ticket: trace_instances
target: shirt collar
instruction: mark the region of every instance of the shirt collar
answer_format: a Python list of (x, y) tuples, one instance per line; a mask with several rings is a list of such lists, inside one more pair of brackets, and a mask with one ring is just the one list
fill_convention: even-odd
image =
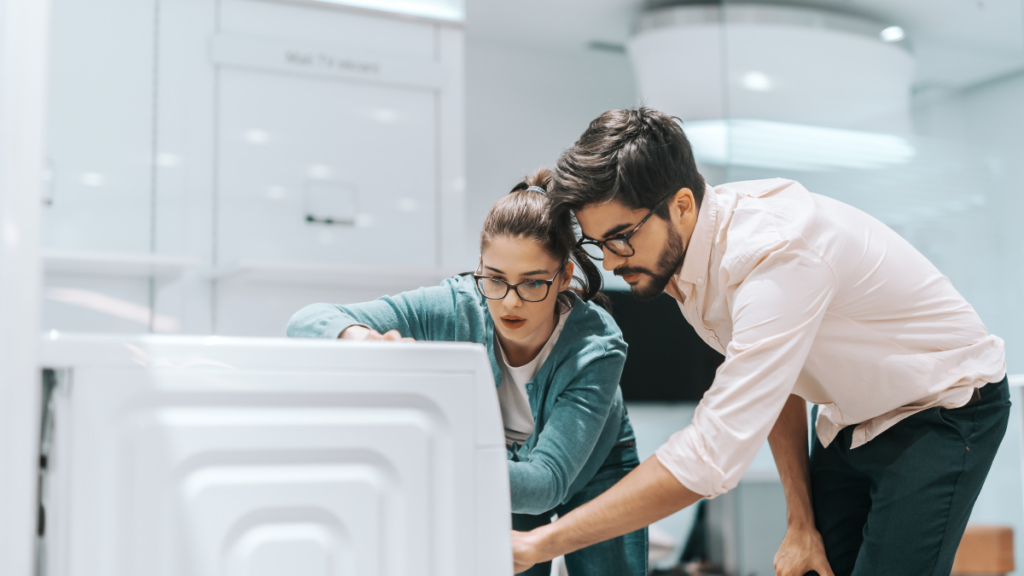
[(713, 188), (706, 185), (696, 224), (692, 233), (680, 273), (676, 277), (678, 281), (700, 286), (706, 283), (717, 220), (718, 210), (716, 194)]

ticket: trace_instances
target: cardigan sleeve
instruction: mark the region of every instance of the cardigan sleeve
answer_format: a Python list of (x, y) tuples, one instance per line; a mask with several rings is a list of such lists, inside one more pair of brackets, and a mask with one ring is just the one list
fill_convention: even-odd
[(326, 304), (311, 304), (296, 312), (289, 321), (286, 332), (289, 337), (323, 338), (338, 338), (345, 329), (353, 325), (362, 325), (383, 333), (395, 329), (404, 337), (410, 337), (419, 340), (451, 340), (455, 337), (456, 307), (458, 278), (448, 278), (440, 286), (423, 288), (390, 296), (385, 296), (373, 301), (348, 305)]

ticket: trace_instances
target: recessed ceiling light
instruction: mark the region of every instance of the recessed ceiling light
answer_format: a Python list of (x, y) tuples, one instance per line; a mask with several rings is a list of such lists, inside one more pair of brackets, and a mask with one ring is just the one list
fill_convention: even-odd
[(264, 130), (256, 129), (250, 129), (245, 132), (244, 137), (247, 142), (259, 145), (268, 143), (270, 140), (270, 134)]
[(880, 31), (880, 38), (886, 42), (897, 42), (903, 40), (905, 37), (905, 31), (899, 26), (890, 26)]
[(744, 88), (753, 91), (763, 92), (771, 90), (772, 86), (772, 83), (769, 77), (763, 73), (758, 71), (753, 71), (745, 74), (742, 78), (742, 84)]

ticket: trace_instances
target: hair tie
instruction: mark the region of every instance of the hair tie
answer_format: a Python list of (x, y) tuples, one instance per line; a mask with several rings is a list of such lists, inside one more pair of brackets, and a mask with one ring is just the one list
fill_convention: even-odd
[(534, 191), (546, 196), (547, 194), (546, 190), (540, 187), (536, 186), (530, 186), (525, 190), (530, 191)]

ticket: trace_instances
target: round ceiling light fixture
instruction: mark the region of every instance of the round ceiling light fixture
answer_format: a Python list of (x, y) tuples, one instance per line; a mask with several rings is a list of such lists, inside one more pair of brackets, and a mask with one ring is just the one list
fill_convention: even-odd
[(885, 41), (896, 34), (880, 22), (816, 9), (789, 6), (689, 4), (651, 10), (642, 14), (627, 47), (641, 99), (649, 106), (682, 119), (699, 162), (715, 165), (739, 165), (763, 168), (817, 170), (836, 168), (872, 169), (910, 161), (916, 150), (902, 135), (910, 134), (910, 98), (915, 64), (906, 42)]
[(899, 42), (905, 38), (905, 32), (901, 26), (890, 26), (880, 31), (880, 37), (883, 41), (892, 43), (893, 42)]

